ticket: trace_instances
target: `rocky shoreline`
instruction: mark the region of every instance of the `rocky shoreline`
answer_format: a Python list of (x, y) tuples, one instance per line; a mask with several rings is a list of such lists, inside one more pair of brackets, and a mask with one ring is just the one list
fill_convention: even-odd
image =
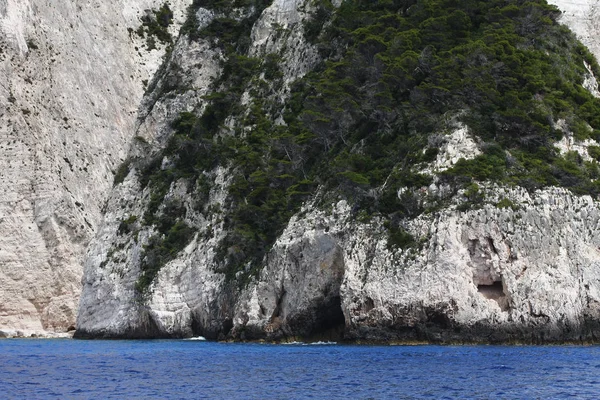
[(37, 339), (73, 339), (75, 331), (63, 332), (34, 331), (24, 330), (0, 330), (0, 339), (26, 338)]

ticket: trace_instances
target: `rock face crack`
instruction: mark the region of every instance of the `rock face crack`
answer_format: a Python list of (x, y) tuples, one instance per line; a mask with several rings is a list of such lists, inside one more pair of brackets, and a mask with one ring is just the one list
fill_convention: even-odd
[(276, 307), (274, 309), (270, 319), (270, 323), (275, 323), (275, 322), (280, 316), (282, 309), (282, 304), (284, 300), (286, 293), (285, 288), (282, 287), (281, 293), (278, 298)]
[(487, 237), (486, 239), (488, 243), (489, 247), (494, 254), (497, 255), (498, 255), (498, 252), (494, 244), (494, 240), (490, 237)]

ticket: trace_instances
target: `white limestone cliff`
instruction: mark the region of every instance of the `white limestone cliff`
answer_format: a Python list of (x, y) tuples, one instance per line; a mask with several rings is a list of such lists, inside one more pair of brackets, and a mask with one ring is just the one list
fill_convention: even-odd
[(600, 59), (600, 38), (598, 34), (600, 30), (600, 4), (595, 0), (548, 0), (548, 3), (553, 4), (561, 10), (562, 14), (560, 21), (569, 27), (578, 37), (580, 41), (590, 49), (597, 59)]
[[(82, 255), (101, 220), (101, 209), (112, 184), (113, 172), (126, 156), (129, 142), (133, 135), (138, 106), (144, 91), (142, 81), (148, 79), (158, 66), (165, 48), (149, 52), (139, 47), (142, 42), (127, 31), (137, 29), (146, 10), (158, 8), (164, 3), (158, 0), (106, 1), (97, 0), (52, 2), (37, 0), (0, 0), (0, 289), (0, 330), (39, 333), (47, 331), (65, 331), (74, 326), (81, 285)], [(176, 33), (190, 0), (171, 0), (176, 23), (171, 29)]]
[[(268, 332), (285, 325), (277, 317), (293, 314), (303, 303), (281, 300), (283, 286), (288, 297), (292, 291), (308, 292), (303, 301), (322, 305), (323, 288), (335, 283), (339, 285), (340, 308), (346, 328), (345, 338), (368, 340), (411, 340), (478, 341), (495, 340), (571, 341), (596, 339), (591, 327), (598, 328), (600, 284), (597, 270), (600, 263), (599, 239), (596, 234), (600, 216), (597, 204), (589, 196), (577, 197), (562, 189), (549, 189), (530, 195), (524, 190), (507, 190), (492, 187), (490, 201), (482, 208), (465, 212), (449, 209), (439, 214), (419, 217), (410, 228), (411, 233), (427, 240), (423, 248), (392, 252), (387, 248), (386, 237), (376, 223), (358, 224), (344, 201), (336, 205), (331, 213), (312, 211), (292, 221), (275, 246), (268, 265), (255, 288), (239, 305), (234, 328), (239, 331), (257, 327)], [(343, 278), (319, 279), (317, 284), (297, 285), (293, 280), (317, 277), (325, 271), (343, 270)], [(510, 198), (519, 209), (499, 208), (493, 203), (501, 198)], [(284, 259), (316, 257), (314, 262), (287, 264)], [(322, 308), (321, 312), (333, 315), (335, 310)]]

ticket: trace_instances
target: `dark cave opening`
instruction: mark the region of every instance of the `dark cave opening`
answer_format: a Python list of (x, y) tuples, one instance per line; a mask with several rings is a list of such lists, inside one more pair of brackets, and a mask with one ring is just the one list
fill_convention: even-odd
[(490, 285), (486, 285), (482, 284), (478, 285), (478, 291), (485, 297), (489, 299), (493, 299), (494, 300), (500, 297), (504, 296), (503, 285), (501, 281), (495, 281)]
[(234, 325), (232, 318), (217, 319), (206, 325), (202, 323), (199, 317), (194, 313), (192, 315), (192, 322), (191, 327), (193, 336), (202, 336), (210, 340), (224, 340), (228, 336), (232, 329)]
[(316, 311), (316, 318), (312, 329), (306, 339), (312, 341), (338, 341), (344, 339), (345, 319), (342, 309), (340, 296), (335, 296), (328, 299), (328, 301), (322, 303)]

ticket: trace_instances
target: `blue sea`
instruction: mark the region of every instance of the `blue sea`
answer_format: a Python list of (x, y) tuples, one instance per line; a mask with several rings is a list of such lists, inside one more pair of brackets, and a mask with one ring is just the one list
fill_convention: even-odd
[(50, 398), (73, 399), (204, 399), (474, 399), (600, 399), (600, 346), (356, 346), (317, 343), (281, 345), (263, 344), (233, 344), (183, 340), (131, 341), (92, 341), (25, 339), (0, 339), (0, 399), (43, 399)]

